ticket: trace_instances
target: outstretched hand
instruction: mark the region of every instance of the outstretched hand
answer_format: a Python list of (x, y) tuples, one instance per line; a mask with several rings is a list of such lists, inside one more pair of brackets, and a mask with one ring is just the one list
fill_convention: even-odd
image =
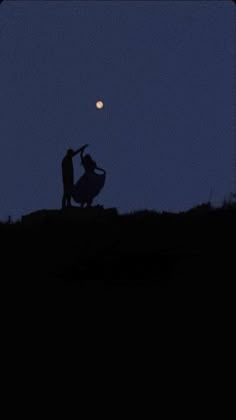
[(72, 157), (76, 156), (78, 153), (84, 154), (83, 153), (84, 149), (89, 146), (87, 145), (89, 144), (86, 144), (84, 145), (80, 148), (78, 150), (74, 151)]
[(87, 145), (89, 144), (87, 144), (83, 145), (80, 149), (80, 151), (82, 151), (89, 146)]

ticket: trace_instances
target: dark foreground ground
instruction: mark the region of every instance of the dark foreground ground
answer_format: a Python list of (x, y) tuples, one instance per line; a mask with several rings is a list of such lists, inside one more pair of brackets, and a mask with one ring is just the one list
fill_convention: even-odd
[(120, 289), (134, 288), (167, 290), (176, 292), (209, 288), (225, 288), (231, 285), (234, 278), (235, 262), (236, 211), (233, 206), (214, 210), (206, 204), (185, 213), (175, 214), (168, 213), (140, 212), (127, 215), (118, 215), (115, 209), (92, 208), (87, 210), (76, 208), (64, 211), (43, 210), (23, 217), (20, 222), (0, 225), (2, 271), (2, 282), (34, 285), (39, 284), (49, 288), (83, 289), (112, 291)]
[[(126, 383), (128, 396), (132, 387), (135, 391), (135, 405), (141, 388), (147, 388), (152, 400), (155, 388), (155, 401), (159, 402), (156, 392), (162, 389), (168, 396), (168, 406), (171, 396), (168, 386), (172, 387), (175, 396), (179, 388), (181, 409), (190, 410), (199, 406), (199, 401), (209, 401), (211, 412), (216, 400), (217, 392), (229, 384), (228, 378), (220, 379), (221, 372), (231, 373), (233, 364), (229, 357), (233, 350), (235, 307), (235, 252), (236, 214), (233, 208), (213, 210), (206, 205), (185, 214), (160, 214), (145, 212), (128, 215), (117, 215), (114, 210), (93, 209), (89, 211), (77, 209), (69, 211), (41, 211), (25, 217), (20, 223), (0, 225), (1, 261), (1, 299), (2, 329), (6, 329), (6, 335), (2, 337), (3, 347), (10, 358), (8, 366), (14, 366), (14, 372), (10, 379), (15, 378), (20, 365), (22, 372), (18, 375), (21, 388), (27, 364), (33, 378), (29, 380), (30, 385), (43, 373), (43, 389), (48, 381), (50, 388), (50, 399), (53, 387), (49, 375), (55, 365), (55, 377), (63, 390), (62, 377), (64, 371), (71, 373), (78, 383), (87, 384), (81, 378), (82, 366), (86, 371), (87, 380), (95, 383), (96, 389), (103, 389), (103, 381), (107, 379), (108, 388), (122, 399)], [(112, 386), (118, 377), (121, 385), (118, 393)], [(84, 389), (90, 396), (90, 384)], [(186, 404), (187, 399), (192, 405), (189, 409)], [(187, 391), (180, 386), (183, 381)], [(193, 394), (198, 399), (192, 403)], [(2, 358), (6, 364), (7, 356)]]

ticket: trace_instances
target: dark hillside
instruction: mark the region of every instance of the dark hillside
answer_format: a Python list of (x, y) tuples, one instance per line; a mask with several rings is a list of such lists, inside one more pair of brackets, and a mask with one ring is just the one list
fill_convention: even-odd
[(153, 288), (175, 290), (224, 287), (228, 284), (232, 284), (233, 273), (235, 269), (235, 256), (234, 245), (236, 233), (236, 212), (233, 206), (213, 210), (210, 206), (203, 205), (185, 213), (175, 214), (144, 211), (126, 215), (119, 215), (115, 209), (92, 208), (86, 209), (73, 208), (65, 211), (55, 210), (44, 210), (23, 217), (21, 222), (0, 225), (3, 282), (15, 284), (26, 282), (33, 288), (36, 283), (51, 287), (96, 288), (110, 290), (118, 287)]

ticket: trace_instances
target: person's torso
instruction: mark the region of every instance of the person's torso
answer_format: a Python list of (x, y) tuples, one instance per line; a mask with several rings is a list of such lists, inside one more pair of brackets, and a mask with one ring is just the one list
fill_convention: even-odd
[(63, 159), (62, 163), (62, 167), (63, 181), (64, 183), (68, 183), (73, 184), (74, 180), (74, 174), (72, 158), (71, 158), (67, 156)]
[(88, 172), (94, 172), (94, 171), (96, 167), (96, 162), (92, 160), (88, 162), (84, 161), (83, 160), (83, 164), (82, 162), (85, 171)]

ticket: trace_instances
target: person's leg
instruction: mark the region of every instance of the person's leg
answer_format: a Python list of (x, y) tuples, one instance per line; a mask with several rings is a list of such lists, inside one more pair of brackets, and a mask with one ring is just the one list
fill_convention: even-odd
[(91, 207), (92, 205), (92, 199), (91, 199), (87, 201), (87, 206), (85, 207)]
[(66, 195), (64, 191), (62, 201), (62, 209), (65, 209), (66, 205)]
[(71, 191), (72, 189), (70, 185), (64, 184), (64, 192), (62, 202), (62, 209), (66, 208), (71, 207)]
[(72, 207), (71, 202), (71, 196), (69, 193), (67, 196), (67, 207)]

